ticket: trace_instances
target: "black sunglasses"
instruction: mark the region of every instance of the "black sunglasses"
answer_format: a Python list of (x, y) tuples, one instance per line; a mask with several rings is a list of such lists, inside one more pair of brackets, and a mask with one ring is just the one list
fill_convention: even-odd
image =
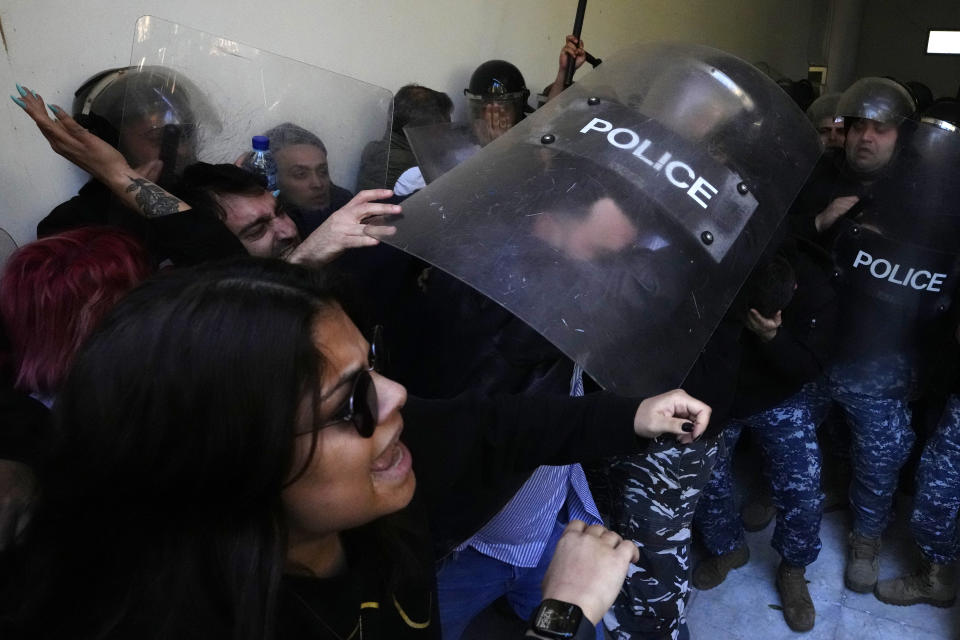
[(346, 422), (352, 422), (361, 437), (368, 438), (373, 435), (379, 420), (378, 398), (374, 381), (370, 372), (379, 371), (378, 355), (383, 353), (380, 343), (382, 339), (382, 329), (379, 325), (374, 328), (368, 360), (368, 368), (360, 371), (354, 378), (350, 394), (344, 404), (334, 413), (332, 418), (321, 424), (318, 428), (323, 428)]

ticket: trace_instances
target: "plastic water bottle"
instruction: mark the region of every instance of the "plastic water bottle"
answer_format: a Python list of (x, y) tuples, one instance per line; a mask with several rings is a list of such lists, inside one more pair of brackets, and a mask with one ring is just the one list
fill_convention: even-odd
[(275, 191), (277, 188), (277, 166), (272, 154), (269, 150), (269, 139), (265, 136), (253, 136), (252, 141), (253, 152), (247, 164), (247, 169), (257, 175), (261, 176), (265, 179), (268, 191)]

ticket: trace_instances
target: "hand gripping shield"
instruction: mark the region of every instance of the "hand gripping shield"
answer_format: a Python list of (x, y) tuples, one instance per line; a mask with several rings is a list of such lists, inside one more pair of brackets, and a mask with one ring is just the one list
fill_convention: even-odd
[(384, 240), (451, 273), (510, 310), (578, 363), (606, 389), (626, 395), (649, 395), (679, 385), (707, 341), (821, 153), (815, 129), (778, 86), (752, 66), (728, 54), (708, 48), (684, 44), (646, 44), (627, 49), (407, 201), (395, 235)]

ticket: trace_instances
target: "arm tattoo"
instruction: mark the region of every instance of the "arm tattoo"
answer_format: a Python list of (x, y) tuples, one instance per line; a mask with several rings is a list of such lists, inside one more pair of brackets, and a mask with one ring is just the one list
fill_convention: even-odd
[(180, 200), (146, 179), (129, 177), (131, 184), (126, 189), (127, 193), (136, 192), (135, 200), (143, 215), (148, 218), (159, 217), (177, 213)]

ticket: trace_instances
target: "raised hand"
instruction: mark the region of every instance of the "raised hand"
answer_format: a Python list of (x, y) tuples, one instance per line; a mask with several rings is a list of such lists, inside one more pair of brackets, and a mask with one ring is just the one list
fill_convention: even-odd
[[(365, 221), (373, 216), (398, 214), (402, 212), (400, 206), (374, 202), (392, 196), (393, 192), (386, 189), (360, 191), (348, 204), (333, 213), (291, 253), (287, 259), (291, 262), (309, 264), (326, 264), (348, 249), (378, 245), (379, 240), (367, 234)], [(391, 236), (395, 231), (395, 227), (385, 226), (377, 226), (377, 236)]]
[(147, 217), (156, 217), (187, 210), (189, 206), (153, 183), (147, 175), (159, 174), (163, 166), (150, 163), (144, 165), (145, 175), (130, 167), (126, 160), (119, 151), (83, 127), (61, 108), (55, 105), (48, 107), (55, 117), (51, 118), (46, 109), (43, 99), (33, 91), (18, 84), (17, 90), (21, 97), (10, 96), (33, 120), (54, 151), (85, 171), (104, 184), (128, 207)]
[(109, 176), (125, 169), (129, 169), (127, 162), (118, 150), (84, 128), (62, 109), (54, 104), (48, 107), (55, 117), (51, 118), (46, 109), (42, 97), (27, 88), (16, 85), (21, 98), (11, 97), (33, 120), (54, 151), (97, 178), (103, 181)]

